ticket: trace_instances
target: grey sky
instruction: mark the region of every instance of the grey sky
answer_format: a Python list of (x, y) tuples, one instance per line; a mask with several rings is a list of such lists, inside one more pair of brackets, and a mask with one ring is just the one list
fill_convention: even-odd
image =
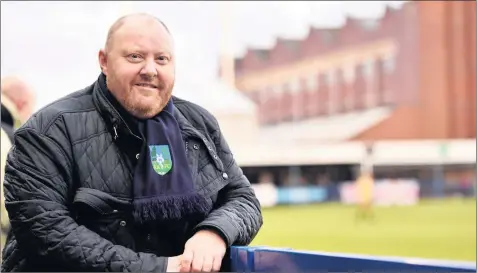
[[(1, 2), (1, 76), (14, 74), (24, 77), (39, 93), (39, 107), (69, 93), (92, 83), (98, 75), (97, 52), (103, 45), (109, 27), (121, 14), (139, 11), (151, 13), (161, 18), (169, 27), (177, 43), (178, 67), (177, 84), (192, 78), (210, 79), (216, 76), (218, 55), (220, 40), (220, 7), (227, 4), (230, 11), (230, 49), (235, 55), (243, 55), (247, 46), (260, 47), (272, 47), (276, 37), (301, 38), (305, 36), (310, 25), (319, 26), (339, 26), (343, 21), (346, 14), (358, 17), (380, 17), (384, 11), (385, 1), (362, 2), (328, 1), (308, 2), (304, 1), (286, 2), (282, 1), (270, 2), (266, 1), (224, 2), (163, 2), (96, 2)], [(399, 6), (401, 1), (388, 1), (388, 5)]]

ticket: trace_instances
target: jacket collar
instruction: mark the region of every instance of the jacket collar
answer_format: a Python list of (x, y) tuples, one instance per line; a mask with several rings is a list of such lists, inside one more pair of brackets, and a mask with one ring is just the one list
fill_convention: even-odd
[(104, 80), (104, 76), (105, 75), (101, 74), (93, 85), (93, 100), (95, 105), (101, 116), (105, 121), (113, 136), (115, 141), (120, 135), (124, 135), (133, 136), (141, 140), (141, 138), (136, 134), (134, 134), (130, 127), (125, 120), (125, 118), (120, 113), (120, 108), (116, 106), (116, 108), (106, 95), (109, 90), (103, 90), (104, 88), (102, 82)]
[[(123, 136), (133, 137), (142, 141), (142, 137), (138, 133), (136, 129), (135, 119), (118, 103), (114, 100), (108, 99), (108, 92), (105, 82), (105, 77), (102, 73), (93, 85), (93, 100), (95, 105), (101, 116), (105, 121), (114, 139), (115, 140)], [(166, 109), (172, 112), (180, 128), (184, 138), (189, 137), (194, 137), (202, 139), (205, 139), (205, 136), (193, 126), (189, 120), (185, 117), (181, 111), (181, 104), (177, 104), (176, 101), (181, 100), (174, 96), (173, 95)]]

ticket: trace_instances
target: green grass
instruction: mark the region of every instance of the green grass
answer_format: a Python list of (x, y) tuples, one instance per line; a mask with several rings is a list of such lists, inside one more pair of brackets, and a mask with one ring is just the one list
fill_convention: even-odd
[(415, 257), (438, 259), (476, 261), (476, 199), (448, 199), (446, 200), (426, 200), (413, 207), (374, 207), (375, 218), (374, 222), (355, 221), (356, 207), (337, 204), (323, 204), (267, 208), (263, 208), (264, 225), (252, 244), (279, 247), (289, 247), (300, 250), (310, 250), (392, 256)]

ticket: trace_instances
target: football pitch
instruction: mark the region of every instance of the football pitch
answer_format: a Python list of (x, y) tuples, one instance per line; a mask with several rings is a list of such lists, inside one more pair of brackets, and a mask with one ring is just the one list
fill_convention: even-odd
[(412, 207), (374, 207), (375, 220), (370, 222), (357, 221), (355, 216), (356, 207), (333, 203), (276, 207), (263, 209), (264, 224), (261, 230), (251, 245), (279, 247), (288, 247), (298, 250), (307, 250), (348, 253), (440, 259), (472, 261), (476, 261), (476, 199), (443, 199), (441, 200), (421, 200), (420, 204)]

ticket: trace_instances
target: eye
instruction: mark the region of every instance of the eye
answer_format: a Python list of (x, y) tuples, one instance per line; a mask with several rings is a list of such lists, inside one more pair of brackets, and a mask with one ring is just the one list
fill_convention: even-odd
[(142, 56), (141, 55), (136, 53), (131, 53), (133, 54), (130, 54), (127, 56), (128, 60), (132, 61), (133, 62), (138, 62), (142, 60)]
[(170, 60), (169, 57), (165, 56), (159, 56), (157, 59), (157, 61), (161, 64), (167, 64), (169, 61)]

